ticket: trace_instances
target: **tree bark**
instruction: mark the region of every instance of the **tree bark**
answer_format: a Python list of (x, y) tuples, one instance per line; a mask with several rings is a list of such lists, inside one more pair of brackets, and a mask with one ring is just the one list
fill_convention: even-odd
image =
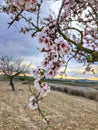
[(13, 78), (11, 76), (10, 81), (10, 83), (12, 91), (15, 91), (15, 87), (13, 82)]

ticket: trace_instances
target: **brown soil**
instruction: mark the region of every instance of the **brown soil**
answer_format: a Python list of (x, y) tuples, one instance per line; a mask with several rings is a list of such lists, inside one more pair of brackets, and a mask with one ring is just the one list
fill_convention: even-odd
[(0, 81), (0, 130), (98, 130), (98, 102), (87, 99), (80, 97), (73, 96), (58, 92), (54, 91), (51, 91), (44, 99), (41, 103), (41, 108), (44, 113), (46, 113), (48, 118), (49, 118), (50, 124), (47, 128), (47, 125), (42, 119), (39, 115), (37, 110), (35, 111), (33, 111), (28, 108), (29, 98), (31, 94), (28, 88), (28, 86), (27, 84), (23, 84), (20, 82), (15, 82), (16, 90), (15, 92), (12, 92), (9, 85), (8, 86), (8, 82), (4, 82)]

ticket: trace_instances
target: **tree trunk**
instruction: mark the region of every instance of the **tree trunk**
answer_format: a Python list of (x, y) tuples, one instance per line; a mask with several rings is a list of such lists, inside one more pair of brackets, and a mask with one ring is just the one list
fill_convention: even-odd
[(14, 91), (15, 91), (14, 83), (13, 82), (13, 78), (10, 78), (10, 84), (13, 92)]

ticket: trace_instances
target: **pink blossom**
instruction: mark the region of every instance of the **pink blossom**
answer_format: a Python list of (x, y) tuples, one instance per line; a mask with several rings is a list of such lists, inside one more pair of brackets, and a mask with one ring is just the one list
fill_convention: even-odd
[(44, 51), (46, 51), (50, 49), (50, 39), (45, 33), (41, 33), (39, 36), (39, 42), (42, 43), (41, 49), (42, 53)]
[(47, 26), (43, 28), (42, 32), (47, 33), (49, 32), (49, 26), (48, 28)]
[(57, 62), (59, 58), (58, 52), (54, 52), (53, 55), (53, 60), (52, 58), (53, 62)]
[(43, 42), (43, 38), (41, 33), (39, 36), (39, 40), (38, 38), (40, 44), (41, 43)]
[(62, 42), (61, 44), (60, 42), (59, 48), (61, 51), (66, 50), (68, 46), (68, 44), (64, 42)]
[(42, 63), (42, 65), (45, 70), (47, 70), (49, 61), (48, 60), (44, 60)]
[(55, 70), (50, 70), (52, 69), (46, 71), (48, 72), (45, 73), (45, 77), (48, 78), (52, 78), (57, 74), (53, 71)]
[(39, 77), (38, 71), (37, 70), (33, 70), (33, 74), (34, 78), (35, 78)]
[(44, 81), (41, 85), (42, 90), (41, 88), (41, 94), (42, 96), (46, 96), (49, 91), (50, 93), (50, 86), (47, 86), (49, 85), (45, 82)]
[(35, 98), (35, 96), (31, 96), (30, 98), (30, 102), (32, 102)]
[(62, 55), (69, 54), (71, 51), (71, 47), (72, 46), (68, 45), (68, 43), (64, 42), (60, 44), (59, 47), (59, 53)]
[(50, 69), (54, 68), (54, 66), (53, 61), (49, 61), (48, 66), (47, 70), (48, 69)]
[(40, 78), (38, 78), (34, 81), (34, 85), (36, 89), (40, 92), (41, 90), (41, 86), (40, 88), (41, 83)]
[(61, 42), (65, 40), (64, 39), (60, 37), (61, 38), (56, 38), (54, 42), (57, 44), (63, 43)]
[(36, 103), (30, 102), (28, 106), (29, 106), (29, 108), (33, 110), (37, 109), (38, 105), (38, 103)]
[(70, 54), (72, 52), (72, 48), (71, 45), (68, 45), (67, 49), (68, 51), (68, 52), (64, 54)]
[(49, 46), (50, 42), (50, 38), (49, 37), (45, 37), (44, 39), (44, 43), (48, 44)]
[(33, 8), (31, 9), (36, 9), (36, 5), (37, 1), (35, 0), (12, 0), (12, 2), (19, 10), (23, 9), (27, 10)]
[(57, 44), (53, 44), (53, 46), (52, 44), (50, 48), (52, 53), (53, 52), (54, 52), (58, 50), (58, 45)]
[(41, 52), (45, 52), (46, 51), (44, 46), (42, 46), (41, 48), (40, 46), (40, 50)]

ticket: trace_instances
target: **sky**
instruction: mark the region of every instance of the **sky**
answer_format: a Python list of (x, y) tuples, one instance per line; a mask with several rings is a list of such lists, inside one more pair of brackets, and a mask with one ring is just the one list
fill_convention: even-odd
[[(0, 56), (5, 55), (17, 57), (24, 57), (24, 59), (26, 63), (30, 62), (31, 63), (33, 68), (40, 65), (43, 59), (43, 56), (38, 49), (39, 45), (37, 38), (33, 39), (31, 38), (30, 34), (25, 34), (19, 33), (19, 32), (15, 26), (18, 24), (16, 22), (14, 27), (14, 25), (12, 25), (8, 30), (8, 22), (10, 21), (10, 17), (7, 15), (3, 13), (0, 13)], [(89, 73), (83, 74), (84, 70), (85, 67), (81, 64), (76, 62), (77, 61), (72, 60), (69, 64), (66, 72), (66, 76), (63, 78), (76, 79), (85, 79), (98, 80), (98, 72), (97, 67), (98, 69), (98, 64), (97, 64), (93, 66), (95, 69), (96, 74)], [(55, 13), (55, 15), (57, 14), (58, 6), (61, 3), (57, 3), (56, 6), (52, 5), (51, 4), (51, 9), (53, 9)], [(45, 11), (44, 15), (47, 15), (48, 11), (46, 13), (46, 6), (44, 3), (43, 8), (44, 6), (43, 11), (44, 13)], [(19, 26), (24, 25), (24, 22), (20, 24), (18, 23)]]

